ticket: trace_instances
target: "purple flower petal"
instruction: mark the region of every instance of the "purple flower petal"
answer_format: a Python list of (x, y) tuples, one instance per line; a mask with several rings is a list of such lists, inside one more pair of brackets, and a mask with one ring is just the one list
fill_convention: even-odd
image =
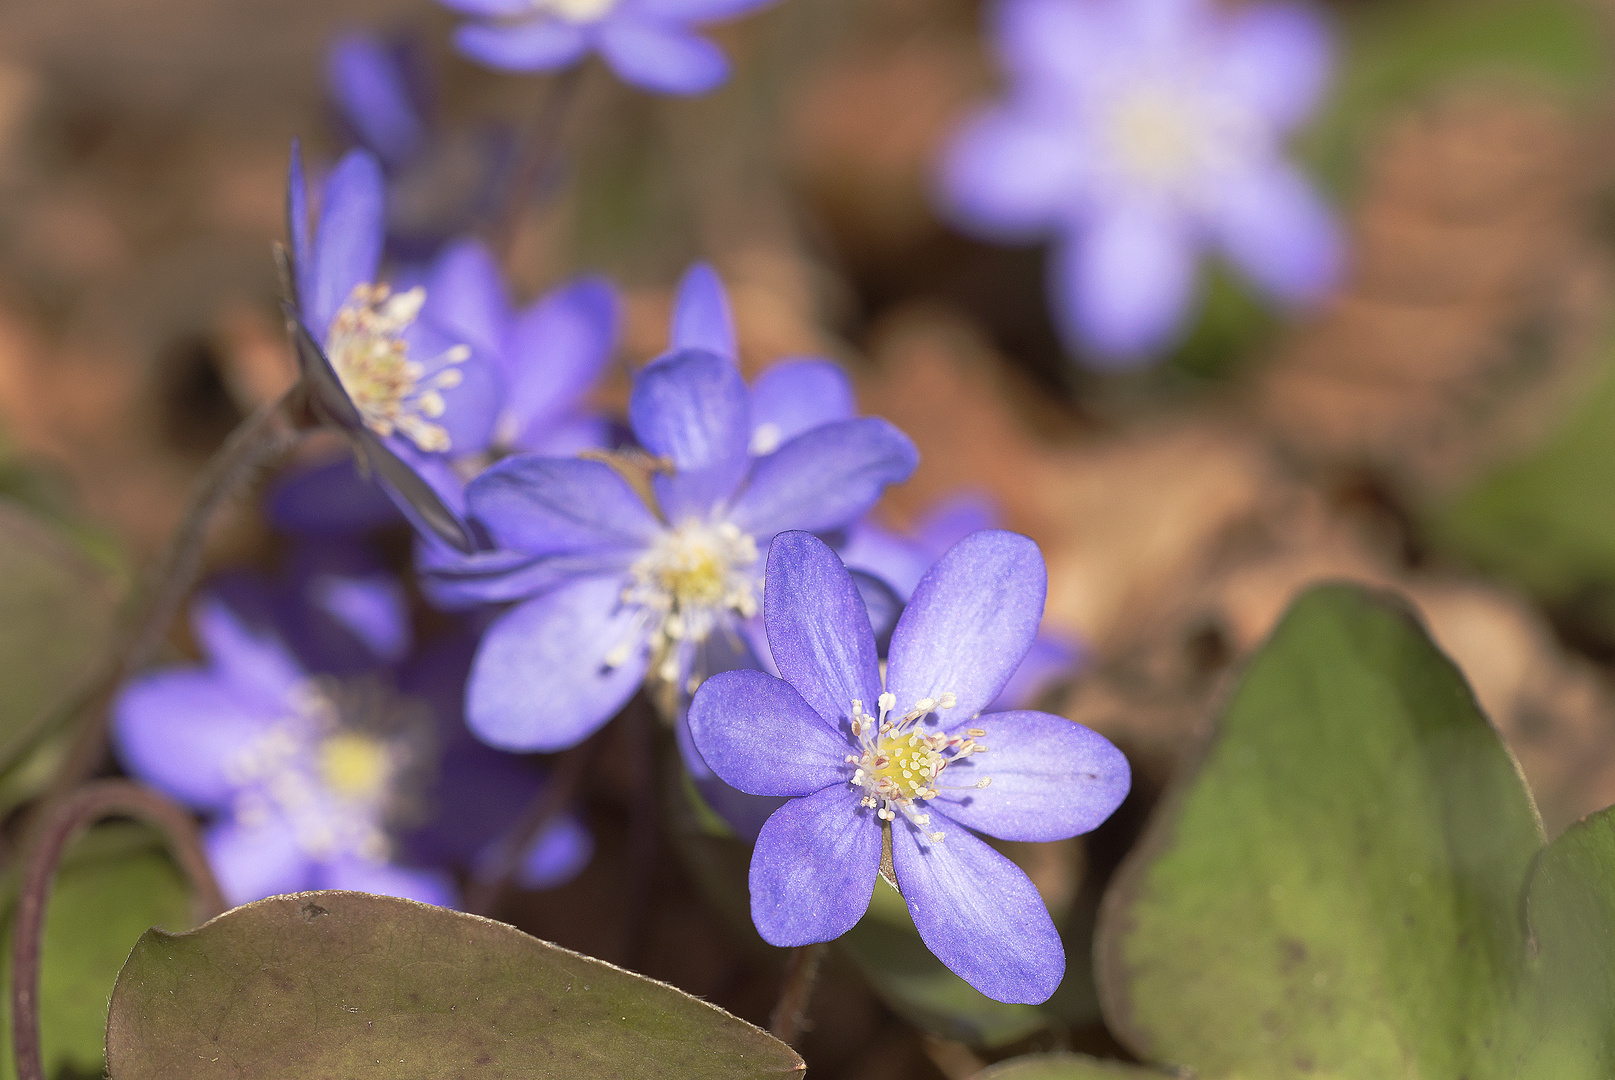
[(599, 379), (616, 348), (619, 307), (617, 295), (610, 283), (600, 278), (583, 278), (557, 289), (522, 313), (512, 329), (507, 364), (508, 393), (500, 421), (501, 442), (514, 442), (533, 428), (551, 425), (574, 408)]
[(751, 863), (749, 878), (752, 916), (760, 935), (771, 944), (786, 947), (832, 940), (852, 929), (868, 908), (880, 864), (881, 831), (873, 810), (860, 806), (861, 793), (844, 784), (836, 784), (804, 798), (793, 799), (771, 815), (758, 836)]
[(1009, 0), (991, 9), (992, 35), (1003, 65), (1015, 75), (1042, 89), (1080, 93), (1086, 89), (1088, 73), (1102, 66), (1103, 52), (1115, 39), (1118, 16), (1124, 16), (1125, 4), (1077, 3), (1066, 0)]
[(1151, 352), (1163, 348), (1178, 330), (1189, 309), (1194, 282), (1195, 254), (1187, 227), (1172, 212), (1136, 201), (1103, 210), (1077, 236), (1068, 238), (1056, 252), (1056, 264), (1050, 280), (1053, 307), (1061, 317), (1062, 327), (1075, 344), (1087, 346), (1098, 353), (1091, 361), (1100, 367), (1126, 368), (1147, 361)]
[(1001, 527), (1001, 514), (996, 501), (987, 493), (966, 491), (951, 496), (931, 508), (914, 528), (915, 539), (933, 553), (933, 560), (972, 533)]
[(509, 299), (497, 263), (481, 241), (466, 239), (452, 244), (437, 258), (425, 283), (426, 301), (422, 314), (452, 337), (481, 351), (497, 356), (504, 353), (506, 330), (511, 316)]
[(656, 475), (654, 483), (668, 522), (677, 525), (690, 518), (706, 518), (714, 507), (731, 496), (750, 468), (748, 448), (750, 436), (749, 395), (733, 362), (713, 353), (686, 350), (661, 358), (644, 369), (636, 379), (629, 405), (630, 422), (639, 441), (653, 455), (669, 458), (676, 471), (672, 476)]
[(455, 31), (453, 39), (456, 47), (466, 57), (498, 69), (517, 71), (548, 71), (568, 67), (582, 58), (589, 46), (589, 36), (585, 27), (562, 19), (542, 18), (509, 26), (481, 24), (462, 25)]
[(940, 714), (943, 726), (950, 729), (966, 725), (993, 701), (1027, 652), (1038, 631), (1046, 595), (1046, 570), (1038, 546), (1026, 536), (988, 529), (971, 535), (948, 551), (919, 583), (892, 636), (886, 680), (901, 712), (925, 698), (939, 699), (948, 692), (957, 696), (957, 706)]
[(618, 76), (626, 82), (652, 92), (676, 95), (702, 94), (717, 88), (728, 78), (729, 61), (716, 45), (678, 26), (646, 18), (635, 18), (625, 11), (599, 25), (599, 50)]
[(461, 363), (450, 365), (444, 360), (454, 347), (466, 345), (464, 338), (423, 317), (413, 322), (403, 335), (411, 360), (424, 364), (428, 375), (451, 367), (459, 373), (456, 385), (440, 390), (445, 412), (430, 421), (445, 429), (449, 442), (449, 453), (459, 456), (479, 453), (488, 446), (504, 390), (502, 374), (497, 356), (472, 346), (470, 356)]
[(439, 0), (446, 8), (468, 15), (495, 18), (517, 16), (533, 11), (533, 0)]
[(270, 818), (262, 824), (250, 827), (232, 820), (219, 823), (207, 831), (204, 841), (209, 863), (225, 898), (233, 907), (274, 895), (307, 890), (313, 883), (315, 867), (285, 822), (278, 818)]
[(1086, 659), (1086, 652), (1079, 641), (1062, 633), (1044, 628), (996, 699), (987, 707), (986, 712), (1020, 709), (1034, 705), (1039, 697), (1059, 680), (1073, 675)]
[(776, 537), (769, 551), (766, 565), (764, 614), (772, 657), (786, 680), (821, 717), (840, 730), (854, 700), (860, 701), (867, 712), (877, 714), (881, 684), (874, 637), (863, 601), (848, 572), (834, 552), (819, 539), (805, 532), (786, 532)]
[(553, 555), (539, 556), (504, 550), (479, 552), (467, 557), (423, 538), (416, 551), (417, 567), (426, 598), (441, 610), (454, 611), (527, 599), (583, 577), (622, 573), (630, 561), (620, 550), (599, 551), (576, 555)]
[(936, 557), (918, 544), (887, 529), (866, 518), (848, 530), (846, 542), (837, 548), (846, 566), (867, 572), (890, 585), (898, 596), (906, 600)]
[(529, 424), (506, 442), (512, 451), (556, 457), (578, 456), (586, 451), (609, 449), (617, 442), (617, 430), (610, 418), (600, 414), (581, 410), (544, 418)]
[[(989, 751), (955, 760), (944, 769), (938, 784), (942, 794), (929, 802), (932, 809), (965, 826), (1005, 840), (1045, 842), (1091, 832), (1118, 808), (1130, 788), (1130, 769), (1126, 757), (1104, 737), (1068, 719), (1041, 712), (1019, 711), (983, 715), (976, 724), (987, 733), (981, 740)], [(976, 788), (978, 780), (991, 777), (988, 788)]]
[(191, 607), (191, 626), (213, 669), (238, 697), (268, 710), (277, 709), (282, 705), (288, 692), (306, 676), (306, 672), (273, 626), (263, 622), (247, 622), (216, 595), (203, 592)]
[(396, 60), (381, 41), (369, 34), (346, 34), (334, 43), (328, 56), (327, 77), (333, 93), (344, 115), (368, 146), (394, 165), (408, 160), (420, 149), (425, 133)]
[(1333, 214), (1313, 188), (1288, 165), (1275, 162), (1215, 185), (1216, 203), (1212, 225), (1218, 239), (1232, 261), (1265, 290), (1289, 302), (1314, 301), (1324, 296), (1339, 282), (1345, 246)]
[(1044, 904), (1030, 880), (1015, 864), (964, 829), (934, 818), (930, 829), (945, 833), (945, 842), (932, 842), (900, 818), (891, 828), (894, 869), (911, 917), (924, 943), (947, 967), (988, 997), (1007, 1003), (1039, 1004), (1049, 998), (1062, 980), (1066, 964), (1062, 943)]
[(1311, 115), (1319, 105), (1331, 71), (1331, 46), (1329, 30), (1317, 13), (1301, 6), (1284, 3), (1254, 3), (1230, 11), (1225, 29), (1219, 82), (1276, 125), (1280, 131), (1289, 130)]
[(317, 888), (353, 891), (403, 898), (437, 906), (452, 907), (458, 902), (458, 892), (449, 876), (441, 871), (406, 868), (354, 857), (319, 865), (316, 871)]
[(193, 668), (164, 670), (138, 678), (123, 687), (111, 708), (112, 739), (125, 771), (191, 807), (213, 811), (227, 806), (235, 790), (228, 773), (229, 764), (263, 735), (279, 714), (264, 711), (262, 703), (242, 696), (232, 685), (212, 673)]
[(621, 604), (622, 580), (615, 576), (583, 579), (529, 601), (506, 613), (489, 628), (477, 653), (468, 687), (467, 718), (470, 729), (486, 743), (507, 750), (553, 752), (576, 745), (606, 723), (632, 696), (642, 681), (650, 659), (638, 612)]
[(848, 777), (846, 758), (853, 747), (847, 738), (814, 710), (790, 684), (760, 671), (736, 670), (713, 675), (699, 686), (689, 710), (689, 724), (695, 745), (711, 770), (732, 786), (752, 795), (805, 796)]
[(824, 424), (854, 418), (857, 413), (855, 396), (850, 382), (839, 366), (830, 361), (811, 358), (779, 360), (764, 370), (751, 385), (751, 411), (752, 433), (750, 449), (755, 456), (769, 454), (798, 435)]
[(286, 209), (288, 241), (291, 247), (293, 287), (297, 295), (291, 299), (300, 307), (312, 301), (314, 289), (314, 268), (306, 179), (302, 161), (300, 141), (294, 138), (292, 142), (288, 174)]
[(343, 157), (324, 184), (320, 218), (315, 240), (311, 295), (301, 297), (305, 320), (315, 337), (323, 343), (335, 313), (346, 301), (356, 285), (375, 282), (380, 263), (385, 232), (385, 187), (380, 165), (369, 151), (353, 150)]
[(774, 2), (774, 0), (633, 0), (633, 7), (636, 13), (670, 21), (695, 23), (722, 20), (745, 14)]
[(663, 528), (621, 476), (603, 462), (522, 455), (505, 459), (476, 477), (467, 490), (468, 507), (501, 548), (536, 554), (600, 552), (635, 553), (653, 542)]
[(575, 878), (591, 861), (595, 847), (592, 833), (575, 814), (565, 814), (550, 825), (533, 841), (519, 865), (516, 875), (516, 883), (524, 889), (541, 890), (557, 887)]
[(360, 475), (351, 453), (344, 453), (340, 459), (322, 465), (287, 473), (276, 481), (268, 497), (268, 514), (273, 525), (279, 530), (299, 534), (324, 537), (353, 535), (373, 531), (400, 523), (399, 510), (374, 479)]
[(965, 123), (950, 146), (941, 171), (941, 199), (951, 215), (964, 226), (988, 238), (1012, 242), (1032, 239), (1057, 224), (1072, 209), (1073, 197), (1086, 178), (1080, 147), (1061, 125), (1020, 105), (984, 111)]
[(821, 425), (795, 438), (773, 453), (756, 461), (749, 482), (735, 504), (729, 518), (743, 530), (764, 537), (787, 530), (824, 532), (851, 526), (873, 506), (886, 486), (906, 480), (918, 464), (918, 454), (910, 438), (883, 419), (867, 417)]
[(420, 536), (433, 538), (464, 554), (477, 551), (478, 543), (464, 520), (464, 496), (459, 479), (441, 456), (422, 454), (412, 444), (397, 436), (384, 439), (363, 426), (351, 432), (356, 449), (389, 497)]
[(701, 350), (734, 360), (739, 355), (732, 313), (725, 288), (720, 277), (710, 264), (698, 263), (691, 266), (680, 280), (674, 301), (670, 339), (670, 351)]
[(372, 666), (396, 663), (404, 659), (413, 644), (408, 598), (401, 583), (389, 573), (380, 572), (363, 575), (339, 574), (321, 574), (309, 580), (306, 600), (309, 605), (330, 618), (340, 630), (358, 641)]

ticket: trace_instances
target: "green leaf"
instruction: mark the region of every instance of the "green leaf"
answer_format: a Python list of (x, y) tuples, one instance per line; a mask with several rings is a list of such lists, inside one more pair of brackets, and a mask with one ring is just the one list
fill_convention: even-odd
[(1336, 6), (1341, 25), (1341, 48), (1336, 79), (1322, 115), (1308, 130), (1297, 149), (1327, 182), (1341, 190), (1351, 187), (1366, 137), (1395, 108), (1414, 102), (1442, 85), (1482, 75), (1522, 80), (1578, 98), (1601, 86), (1610, 69), (1604, 29), (1594, 5), (1574, 0), (1412, 0), (1408, 2)]
[[(185, 879), (164, 852), (162, 840), (143, 826), (119, 824), (97, 828), (73, 845), (58, 874), (48, 912), (43, 945), (40, 996), (42, 1054), (48, 1076), (67, 1069), (78, 1075), (102, 1075), (108, 999), (121, 968), (140, 935), (156, 924), (181, 929), (192, 923), (190, 894)], [(4, 937), (0, 950), (0, 985), (11, 986), (11, 913), (15, 903), (15, 874), (6, 882)], [(10, 995), (2, 994), (0, 1008), (0, 1079), (15, 1077), (11, 1035)]]
[(1433, 542), (1487, 571), (1509, 577), (1552, 603), (1566, 601), (1588, 585), (1615, 586), (1615, 501), (1603, 496), (1615, 488), (1615, 366), (1612, 362), (1600, 385), (1588, 396), (1565, 426), (1534, 454), (1501, 469), (1433, 515), (1429, 529)]
[(1174, 1074), (1112, 1060), (1105, 1060), (1075, 1053), (1049, 1053), (1023, 1056), (1007, 1060), (975, 1074), (972, 1080), (1164, 1080)]
[(979, 1048), (992, 1048), (1016, 1042), (1049, 1026), (1049, 1016), (1035, 1006), (1000, 1003), (983, 995), (944, 966), (921, 940), (900, 894), (881, 878), (877, 880), (869, 912), (837, 943), (892, 1009), (926, 1031)]
[(150, 932), (141, 939), (116, 982), (107, 1033), (108, 1066), (113, 1080), (386, 1076), (395, 1080), (431, 1080), (467, 1074), (483, 1079), (637, 1080), (648, 1075), (685, 1080), (798, 1077), (805, 1066), (789, 1048), (764, 1032), (676, 989), (531, 937), (502, 923), (405, 900), (347, 892), (312, 892), (271, 898), (236, 909), (185, 935)]
[(1299, 599), (1252, 662), (1230, 701), (1201, 769), (1169, 798), (1108, 893), (1099, 931), (1100, 983), (1112, 1029), (1142, 1057), (1192, 1066), (1204, 1077), (1469, 1077), (1509, 1075), (1489, 1042), (1504, 1026), (1527, 952), (1518, 904), (1527, 871), (1541, 844), (1540, 826), (1511, 756), (1480, 712), (1461, 676), (1402, 605), (1391, 598), (1339, 585), (1316, 588)]

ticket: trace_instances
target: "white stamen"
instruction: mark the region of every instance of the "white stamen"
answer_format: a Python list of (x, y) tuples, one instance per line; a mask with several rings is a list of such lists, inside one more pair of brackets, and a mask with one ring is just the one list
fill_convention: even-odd
[[(880, 820), (891, 822), (900, 813), (934, 842), (941, 842), (944, 834), (927, 830), (931, 817), (918, 808), (941, 792), (937, 780), (949, 764), (983, 750), (972, 739), (985, 731), (973, 729), (965, 736), (923, 732), (918, 723), (937, 709), (951, 709), (957, 705), (957, 695), (949, 693), (921, 699), (896, 722), (889, 717), (896, 707), (896, 697), (888, 692), (880, 694), (878, 718), (867, 717), (861, 701), (853, 701), (850, 727), (863, 753), (846, 757), (849, 764), (855, 766), (850, 783), (865, 792), (860, 805), (875, 809)], [(975, 781), (974, 788), (986, 788), (989, 779)]]

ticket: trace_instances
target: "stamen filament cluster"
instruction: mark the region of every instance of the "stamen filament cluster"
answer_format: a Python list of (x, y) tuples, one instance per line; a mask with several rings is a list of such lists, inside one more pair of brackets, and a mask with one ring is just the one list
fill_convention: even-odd
[[(930, 818), (918, 805), (940, 794), (939, 777), (950, 764), (988, 749), (976, 741), (985, 735), (984, 729), (972, 728), (962, 734), (926, 733), (918, 729), (919, 722), (933, 711), (953, 709), (958, 701), (952, 692), (917, 701), (909, 711), (896, 720), (889, 717), (896, 705), (895, 696), (888, 692), (880, 694), (877, 717), (867, 714), (860, 699), (852, 702), (851, 730), (863, 752), (845, 757), (854, 768), (851, 783), (865, 792), (861, 805), (875, 809), (880, 820), (891, 822), (900, 813), (936, 843), (945, 838), (943, 833), (929, 830)], [(977, 780), (971, 787), (987, 788), (991, 777)]]

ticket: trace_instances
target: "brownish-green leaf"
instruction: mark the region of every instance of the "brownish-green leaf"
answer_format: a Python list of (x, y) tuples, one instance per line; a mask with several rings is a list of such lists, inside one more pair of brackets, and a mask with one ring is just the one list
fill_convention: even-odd
[(114, 990), (107, 1036), (108, 1065), (113, 1080), (250, 1080), (254, 1078), (387, 1076), (393, 1080), (431, 1080), (462, 1075), (495, 1080), (633, 1080), (652, 1075), (669, 1080), (758, 1080), (799, 1076), (805, 1066), (792, 1050), (760, 1030), (672, 987), (541, 941), (499, 922), (403, 900), (342, 891), (275, 897), (236, 909), (185, 935), (150, 932), (137, 945)]
[(1073, 1053), (1047, 1053), (1013, 1058), (993, 1066), (975, 1075), (974, 1080), (1170, 1080), (1175, 1074), (1145, 1067)]

